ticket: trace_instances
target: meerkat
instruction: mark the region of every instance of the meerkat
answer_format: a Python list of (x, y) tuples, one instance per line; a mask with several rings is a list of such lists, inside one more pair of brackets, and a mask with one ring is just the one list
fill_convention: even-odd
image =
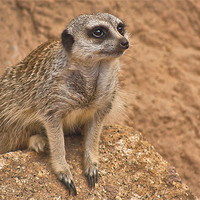
[(31, 149), (40, 152), (44, 151), (45, 145), (49, 146), (52, 167), (59, 180), (65, 184), (70, 192), (77, 193), (70, 170), (65, 158), (65, 153), (64, 134), (80, 130), (85, 135), (84, 154), (84, 169), (91, 187), (94, 187), (97, 180), (98, 172), (98, 148), (100, 136), (103, 124), (105, 118), (111, 110), (118, 94), (119, 89), (118, 84), (119, 58), (129, 46), (128, 37), (125, 31), (125, 25), (119, 18), (107, 13), (97, 13), (99, 14), (82, 15), (72, 20), (61, 35), (61, 39), (49, 41), (41, 45), (30, 53), (25, 59), (16, 65), (8, 68), (0, 79), (0, 154), (21, 149)]

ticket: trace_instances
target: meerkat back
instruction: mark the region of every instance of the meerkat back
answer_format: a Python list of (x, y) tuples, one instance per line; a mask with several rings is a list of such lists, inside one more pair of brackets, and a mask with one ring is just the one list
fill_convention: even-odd
[(65, 159), (65, 153), (64, 134), (68, 132), (79, 130), (85, 136), (84, 153), (84, 165), (85, 173), (88, 178), (90, 188), (94, 187), (97, 181), (98, 171), (98, 148), (102, 126), (105, 118), (111, 110), (119, 90), (118, 83), (119, 58), (129, 46), (124, 23), (119, 19), (111, 14), (103, 13), (88, 15), (82, 15), (72, 20), (61, 35), (61, 40), (50, 41), (43, 44), (36, 49), (31, 53), (21, 62), (15, 66), (8, 68), (0, 80), (0, 153), (28, 148), (37, 152), (44, 151), (45, 146), (48, 145), (51, 156), (51, 163), (54, 171), (57, 176), (67, 187), (70, 193), (77, 194), (70, 168)]
[(28, 147), (29, 139), (31, 135), (33, 135), (37, 132), (41, 132), (42, 126), (39, 113), (37, 114), (40, 108), (36, 108), (40, 103), (41, 98), (45, 98), (45, 94), (41, 96), (42, 92), (41, 90), (48, 90), (48, 88), (45, 84), (45, 76), (51, 75), (53, 69), (49, 67), (45, 69), (46, 66), (50, 65), (51, 60), (55, 58), (58, 54), (58, 50), (61, 46), (60, 41), (50, 41), (52, 42), (47, 42), (41, 45), (27, 56), (24, 60), (15, 66), (8, 67), (5, 72), (0, 79), (0, 146), (0, 153), (4, 153), (9, 151), (13, 151), (19, 149), (24, 149)]

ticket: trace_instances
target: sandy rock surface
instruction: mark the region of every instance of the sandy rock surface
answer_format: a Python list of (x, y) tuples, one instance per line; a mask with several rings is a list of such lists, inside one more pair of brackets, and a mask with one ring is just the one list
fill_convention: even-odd
[(176, 168), (182, 178), (192, 190), (196, 194), (200, 197), (200, 126), (200, 11), (200, 1), (196, 0), (170, 0), (166, 1), (156, 0), (145, 0), (141, 1), (125, 0), (98, 0), (94, 1), (90, 0), (81, 1), (71, 0), (62, 1), (50, 0), (41, 1), (37, 0), (33, 1), (23, 0), (0, 0), (0, 75), (4, 72), (6, 66), (15, 64), (25, 57), (29, 52), (48, 39), (55, 37), (59, 37), (64, 27), (68, 24), (70, 20), (80, 14), (95, 12), (108, 12), (116, 15), (123, 19), (127, 25), (127, 30), (130, 34), (131, 47), (122, 58), (122, 79), (124, 80), (125, 90), (128, 94), (127, 103), (127, 116), (123, 123), (124, 125), (128, 125), (141, 132), (156, 149), (170, 164)]
[(86, 178), (83, 173), (82, 159), (83, 145), (83, 140), (82, 136), (71, 137), (67, 137), (66, 142), (67, 160), (69, 164), (74, 178), (74, 182), (77, 188), (78, 196), (74, 197), (68, 195), (64, 185), (58, 181), (56, 177), (51, 170), (49, 163), (49, 158), (48, 154), (44, 154), (40, 155), (34, 152), (18, 151), (0, 155), (0, 167), (1, 171), (0, 178), (0, 195), (1, 199), (64, 199), (68, 198), (75, 199), (135, 199), (133, 200), (144, 199), (175, 199), (192, 200), (197, 199), (191, 192), (189, 188), (182, 182), (174, 167), (170, 167), (168, 163), (156, 152), (153, 146), (143, 139), (142, 134), (129, 128), (115, 127), (105, 127), (102, 136), (100, 146), (100, 152), (99, 175), (98, 182), (95, 189), (89, 189)]

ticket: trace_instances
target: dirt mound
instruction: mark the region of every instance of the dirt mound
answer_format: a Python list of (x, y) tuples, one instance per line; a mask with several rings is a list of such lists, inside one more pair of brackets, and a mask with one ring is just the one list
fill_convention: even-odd
[(129, 94), (129, 99), (127, 99), (127, 118), (123, 123), (143, 132), (148, 141), (154, 145), (164, 158), (177, 168), (180, 175), (194, 192), (200, 196), (199, 190), (200, 186), (200, 113), (200, 12), (200, 2), (195, 0), (176, 1), (172, 0), (164, 1), (156, 0), (134, 1), (120, 1), (106, 0), (86, 1), (58, 1), (54, 0), (48, 1), (32, 1), (14, 0), (12, 1), (0, 1), (0, 36), (0, 73), (3, 73), (5, 66), (15, 64), (25, 57), (30, 51), (48, 39), (54, 37), (60, 36), (61, 32), (70, 20), (79, 14), (95, 12), (108, 12), (116, 15), (125, 20), (127, 25), (127, 29), (130, 33), (130, 40), (132, 45), (122, 59), (122, 74), (125, 85), (125, 89)]

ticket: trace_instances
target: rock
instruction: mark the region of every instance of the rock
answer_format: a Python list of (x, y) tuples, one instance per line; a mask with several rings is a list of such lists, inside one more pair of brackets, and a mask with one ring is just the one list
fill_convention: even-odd
[[(89, 189), (86, 178), (83, 172), (82, 158), (83, 154), (83, 136), (66, 137), (65, 142), (66, 143), (67, 161), (69, 163), (74, 179), (78, 194), (76, 199), (130, 199), (134, 200), (143, 199), (185, 199), (193, 200), (197, 199), (183, 182), (176, 172), (175, 168), (170, 166), (143, 137), (141, 133), (129, 128), (123, 128), (119, 126), (106, 126), (103, 131), (101, 139), (100, 148), (99, 177), (98, 182), (95, 189)], [(38, 154), (34, 152), (24, 151), (17, 151), (0, 155), (0, 199), (62, 199), (70, 198), (64, 185), (60, 182), (52, 171), (49, 161), (49, 156), (48, 152), (42, 154)], [(72, 200), (75, 197), (71, 196)]]

